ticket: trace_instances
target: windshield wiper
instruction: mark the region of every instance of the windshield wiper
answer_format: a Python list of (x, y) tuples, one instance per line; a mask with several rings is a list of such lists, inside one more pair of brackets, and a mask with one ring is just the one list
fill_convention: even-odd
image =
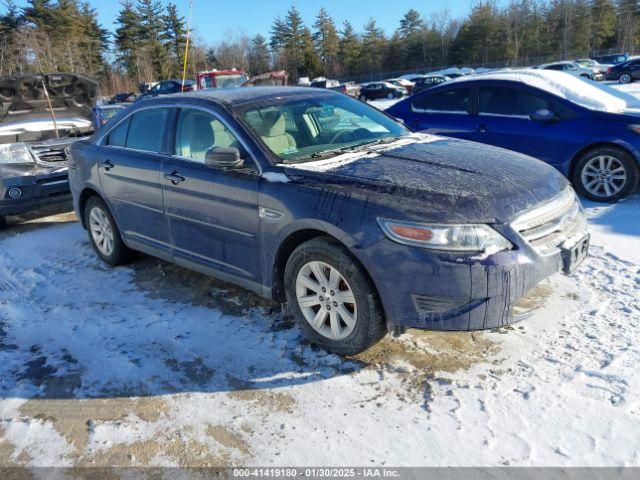
[(310, 154), (295, 158), (295, 160), (287, 163), (296, 163), (302, 160), (323, 158), (338, 153), (344, 153), (357, 151), (365, 147), (369, 147), (375, 145), (390, 143), (397, 140), (397, 137), (391, 137), (387, 138), (383, 138), (361, 142), (355, 144), (333, 149), (314, 152)]

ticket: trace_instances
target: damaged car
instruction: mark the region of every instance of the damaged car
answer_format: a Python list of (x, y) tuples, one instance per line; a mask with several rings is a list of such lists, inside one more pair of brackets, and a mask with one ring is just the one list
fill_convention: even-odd
[(75, 141), (93, 133), (91, 114), (97, 94), (97, 82), (76, 74), (55, 74), (9, 76), (0, 78), (0, 227), (6, 225), (6, 216), (24, 214), (52, 204), (70, 201), (71, 197), (69, 186), (66, 149)]
[(102, 128), (95, 136), (71, 145), (70, 180), (75, 209), (98, 256), (110, 266), (128, 261), (132, 251), (141, 251), (239, 285), (286, 305), (309, 340), (337, 354), (361, 353), (389, 332), (400, 334), (407, 328), (456, 331), (492, 329), (515, 322), (514, 304), (539, 282), (557, 272), (572, 273), (587, 256), (589, 238), (582, 206), (566, 179), (556, 169), (525, 155), (462, 140), (411, 132), (401, 123), (367, 104), (330, 90), (293, 87), (258, 87), (211, 90), (157, 98), (135, 105)]

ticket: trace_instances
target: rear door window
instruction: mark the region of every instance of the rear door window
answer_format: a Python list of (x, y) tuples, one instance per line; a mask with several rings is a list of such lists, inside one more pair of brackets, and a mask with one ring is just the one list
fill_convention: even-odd
[(428, 95), (420, 96), (412, 101), (412, 108), (414, 112), (437, 113), (448, 113), (465, 114), (469, 113), (470, 99), (470, 89), (466, 88), (461, 88), (457, 89), (452, 89)]
[(481, 87), (479, 90), (479, 104), (478, 113), (481, 115), (486, 115), (516, 117), (525, 119), (529, 119), (531, 114), (539, 110), (550, 110), (560, 118), (565, 119), (573, 117), (573, 113), (567, 108), (558, 103), (553, 101), (526, 91), (520, 90), (514, 88), (496, 87)]
[(162, 152), (167, 119), (169, 115), (170, 109), (166, 108), (153, 108), (140, 111), (132, 115), (130, 123), (126, 146), (131, 149), (158, 153)]

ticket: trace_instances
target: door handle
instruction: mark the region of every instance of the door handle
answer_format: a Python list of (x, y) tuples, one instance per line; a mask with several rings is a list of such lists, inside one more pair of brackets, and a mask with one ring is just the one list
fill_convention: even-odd
[(177, 171), (172, 172), (174, 173), (166, 173), (164, 174), (164, 178), (170, 181), (173, 185), (177, 185), (180, 183), (185, 181), (185, 178), (179, 175)]
[(104, 171), (108, 171), (115, 167), (114, 166), (112, 162), (108, 159), (102, 162), (101, 162), (100, 166), (106, 170)]
[(485, 125), (478, 125), (480, 126), (476, 126), (475, 130), (478, 132), (483, 133), (485, 133), (489, 131), (489, 127)]

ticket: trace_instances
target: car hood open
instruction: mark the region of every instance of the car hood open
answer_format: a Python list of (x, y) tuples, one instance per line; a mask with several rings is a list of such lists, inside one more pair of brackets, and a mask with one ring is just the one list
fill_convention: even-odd
[(376, 151), (372, 149), (362, 155), (344, 156), (335, 161), (315, 162), (284, 167), (287, 174), (307, 183), (329, 184), (350, 194), (365, 193), (372, 201), (386, 205), (410, 219), (419, 221), (505, 223), (510, 221), (519, 213), (560, 194), (569, 182), (553, 168), (533, 158), (502, 149), (472, 142), (442, 137), (425, 136), (420, 140)]
[(0, 126), (13, 125), (23, 122), (28, 122), (51, 119), (50, 109), (45, 90), (48, 94), (56, 119), (63, 121), (67, 119), (78, 119), (91, 120), (91, 112), (96, 101), (98, 90), (98, 83), (94, 80), (77, 74), (61, 73), (37, 74), (8, 76), (0, 77)]

